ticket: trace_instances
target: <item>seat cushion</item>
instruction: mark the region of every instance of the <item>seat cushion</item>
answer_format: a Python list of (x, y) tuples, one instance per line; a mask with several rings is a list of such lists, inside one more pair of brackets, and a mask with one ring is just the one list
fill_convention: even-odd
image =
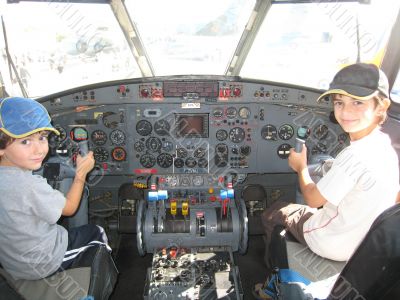
[(307, 247), (297, 242), (291, 241), (286, 241), (286, 248), (289, 268), (295, 270), (303, 276), (311, 281), (319, 281), (340, 273), (345, 266), (346, 262), (342, 262), (330, 260), (322, 257), (318, 255), (313, 252)]
[(56, 273), (49, 277), (39, 280), (14, 280), (4, 269), (0, 269), (0, 274), (5, 277), (8, 283), (26, 299), (31, 300), (51, 300), (74, 299), (80, 299), (86, 296), (89, 288), (91, 271), (90, 267), (79, 268), (71, 269), (61, 272)]

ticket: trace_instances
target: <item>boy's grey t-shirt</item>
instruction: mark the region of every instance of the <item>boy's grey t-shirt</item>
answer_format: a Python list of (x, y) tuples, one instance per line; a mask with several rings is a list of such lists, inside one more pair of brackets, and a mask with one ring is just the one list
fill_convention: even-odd
[(68, 243), (68, 233), (63, 227), (56, 224), (61, 215), (66, 200), (63, 194), (50, 186), (42, 176), (33, 175), (31, 171), (26, 171), (16, 167), (0, 167), (0, 261), (3, 267), (16, 279), (37, 279), (45, 277), (55, 272), (61, 265)]

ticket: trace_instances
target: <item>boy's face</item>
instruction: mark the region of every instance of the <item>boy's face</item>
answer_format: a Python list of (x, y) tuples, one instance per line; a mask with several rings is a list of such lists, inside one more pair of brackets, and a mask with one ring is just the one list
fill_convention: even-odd
[(334, 109), (335, 117), (345, 132), (348, 132), (353, 140), (359, 139), (369, 134), (379, 123), (380, 119), (379, 114), (381, 113), (382, 107), (377, 105), (374, 99), (364, 100), (358, 100), (345, 95), (334, 94), (332, 98)]
[(0, 150), (0, 154), (1, 158), (0, 162), (0, 166), (9, 166), (18, 167), (22, 169), (29, 170), (36, 170), (40, 168), (43, 160), (46, 156), (48, 152), (48, 132), (40, 132), (31, 135), (24, 138), (17, 139), (5, 148)]

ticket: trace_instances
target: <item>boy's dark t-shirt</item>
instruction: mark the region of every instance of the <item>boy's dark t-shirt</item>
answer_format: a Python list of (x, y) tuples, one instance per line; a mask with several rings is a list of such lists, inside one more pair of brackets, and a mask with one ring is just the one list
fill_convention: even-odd
[(32, 174), (32, 171), (25, 170), (15, 167), (0, 167), (0, 261), (3, 267), (16, 279), (37, 279), (45, 277), (56, 271), (61, 265), (68, 243), (68, 233), (63, 227), (56, 224), (61, 215), (66, 200), (63, 194), (50, 186), (42, 176)]

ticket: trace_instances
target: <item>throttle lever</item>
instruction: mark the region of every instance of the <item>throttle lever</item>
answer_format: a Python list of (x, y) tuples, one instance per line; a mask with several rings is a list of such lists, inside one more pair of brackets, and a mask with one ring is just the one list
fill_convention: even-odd
[(302, 152), (303, 144), (304, 146), (305, 142), (303, 139), (297, 138), (296, 139), (295, 148), (295, 152), (300, 153)]
[(89, 151), (88, 142), (88, 140), (86, 140), (78, 142), (78, 146), (80, 151), (80, 155), (83, 157), (87, 155)]

